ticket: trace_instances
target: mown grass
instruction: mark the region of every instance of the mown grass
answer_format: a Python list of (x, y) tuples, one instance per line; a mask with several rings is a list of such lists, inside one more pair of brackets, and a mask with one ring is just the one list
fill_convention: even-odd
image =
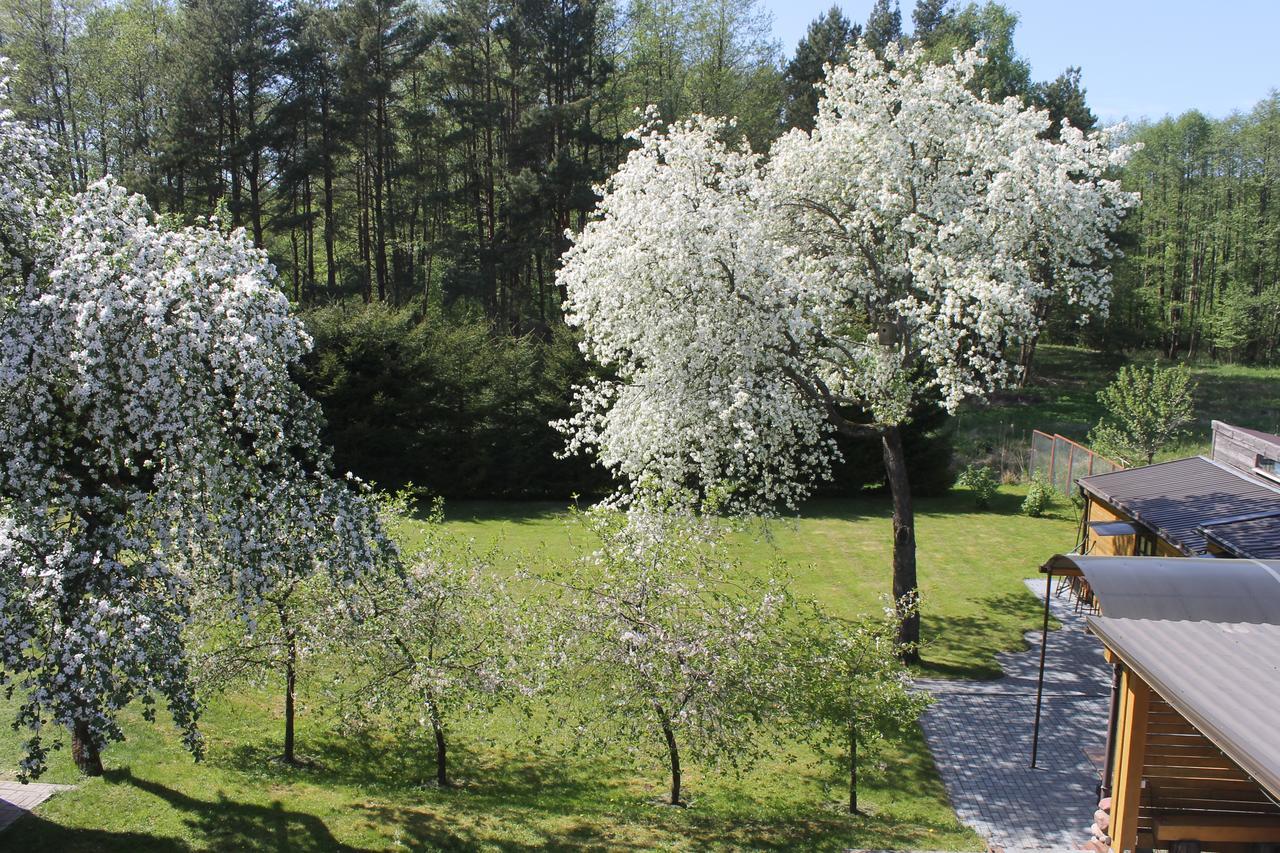
[[(632, 759), (624, 749), (585, 756), (571, 750), (573, 735), (509, 710), (458, 725), (453, 768), (462, 785), (449, 791), (431, 787), (433, 760), (423, 741), (382, 732), (343, 731), (326, 693), (314, 681), (305, 685), (299, 725), (300, 750), (318, 763), (313, 769), (284, 768), (270, 760), (279, 749), (281, 701), (275, 693), (247, 687), (213, 700), (202, 724), (210, 745), (205, 763), (193, 764), (169, 726), (148, 724), (130, 712), (125, 728), (129, 739), (106, 750), (107, 777), (79, 780), (65, 751), (57, 753), (47, 780), (79, 784), (0, 836), (0, 848), (37, 851), (322, 850), (446, 849), (842, 849), (850, 847), (978, 850), (979, 838), (956, 821), (919, 733), (863, 770), (863, 816), (840, 813), (844, 774), (803, 749), (779, 749), (742, 777), (694, 765), (685, 779), (692, 809), (656, 806), (664, 782), (660, 763)], [(1019, 489), (1005, 487), (991, 511), (976, 511), (967, 492), (918, 502), (925, 671), (944, 676), (995, 676), (994, 652), (1022, 646), (1022, 633), (1035, 627), (1038, 609), (1022, 583), (1049, 554), (1072, 547), (1075, 523), (1067, 506), (1041, 520), (1018, 516)], [(731, 548), (746, 571), (761, 572), (781, 560), (799, 594), (820, 599), (835, 612), (851, 615), (876, 609), (888, 587), (890, 513), (886, 500), (872, 498), (812, 502), (797, 519), (743, 526), (731, 534)], [(448, 508), (448, 524), (483, 547), (498, 545), (503, 571), (571, 558), (582, 545), (560, 506), (545, 504), (459, 503)], [(0, 772), (12, 779), (20, 740), (8, 730), (0, 734)]]
[[(1102, 353), (1068, 346), (1041, 346), (1038, 352), (1032, 382), (1024, 389), (1000, 392), (988, 404), (969, 406), (957, 416), (957, 450), (962, 459), (987, 461), (1013, 472), (1025, 469), (1031, 431), (1037, 429), (1050, 434), (1058, 433), (1082, 443), (1104, 412), (1096, 397), (1099, 390), (1113, 380), (1120, 367), (1128, 363), (1149, 364), (1155, 361), (1167, 367), (1171, 362), (1150, 354), (1127, 355)], [(1208, 451), (1213, 419), (1270, 432), (1280, 432), (1280, 367), (1257, 367), (1201, 361), (1189, 363), (1197, 388), (1195, 396), (1196, 418), (1187, 439), (1162, 451), (1157, 460), (1172, 459)]]

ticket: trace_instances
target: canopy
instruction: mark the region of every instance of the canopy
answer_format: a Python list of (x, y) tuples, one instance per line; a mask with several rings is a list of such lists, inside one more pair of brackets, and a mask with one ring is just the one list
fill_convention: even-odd
[(1087, 581), (1105, 616), (1115, 618), (1159, 620), (1178, 620), (1250, 623), (1280, 623), (1280, 561), (1267, 561), (1219, 558), (1163, 557), (1116, 557), (1061, 555), (1051, 559), (1041, 571), (1056, 573), (1077, 570)]

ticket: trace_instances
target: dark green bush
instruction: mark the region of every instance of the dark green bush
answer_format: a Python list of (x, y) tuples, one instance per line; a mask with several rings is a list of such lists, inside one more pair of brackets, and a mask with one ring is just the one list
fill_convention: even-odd
[(516, 338), (493, 332), (485, 319), (468, 315), (420, 314), (409, 309), (343, 304), (313, 310), (304, 315), (316, 347), (305, 363), (302, 383), (323, 406), (337, 466), (391, 488), (411, 481), (435, 494), (451, 497), (483, 497), (568, 499), (573, 493), (592, 494), (609, 490), (606, 475), (584, 458), (560, 460), (555, 457), (564, 441), (549, 423), (570, 413), (570, 387), (585, 378), (587, 368), (567, 330)]
[[(574, 494), (601, 495), (612, 488), (607, 474), (587, 458), (556, 459), (565, 441), (549, 424), (572, 413), (571, 387), (585, 379), (589, 370), (571, 333), (562, 327), (517, 338), (494, 331), (482, 316), (458, 311), (395, 309), (376, 304), (344, 303), (311, 310), (303, 315), (316, 343), (299, 379), (324, 408), (337, 466), (389, 488), (412, 482), (434, 494), (452, 498), (542, 498), (566, 501)], [(951, 421), (937, 406), (924, 406), (902, 431), (913, 493), (922, 496), (943, 493), (953, 485)], [(820, 487), (820, 494), (847, 495), (884, 485), (884, 471), (879, 438), (839, 439), (845, 461), (836, 466), (833, 481)]]

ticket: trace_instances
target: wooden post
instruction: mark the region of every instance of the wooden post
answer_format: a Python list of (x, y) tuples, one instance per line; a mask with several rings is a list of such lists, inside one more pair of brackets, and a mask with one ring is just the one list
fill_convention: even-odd
[(1123, 680), (1117, 749), (1112, 794), (1111, 824), (1112, 850), (1116, 853), (1136, 853), (1139, 807), (1141, 798), (1150, 693), (1149, 686), (1125, 666), (1123, 673)]

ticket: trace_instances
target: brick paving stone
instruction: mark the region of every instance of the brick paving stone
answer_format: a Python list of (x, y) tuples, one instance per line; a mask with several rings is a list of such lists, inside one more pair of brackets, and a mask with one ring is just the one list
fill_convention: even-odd
[[(1029, 767), (1041, 636), (1039, 630), (1027, 633), (1028, 651), (997, 655), (1005, 676), (994, 681), (917, 680), (917, 686), (929, 691), (936, 700), (922, 718), (923, 730), (958, 818), (1006, 853), (1016, 851), (1075, 850), (1088, 839), (1100, 774), (1093, 761), (1105, 747), (1111, 674), (1097, 639), (1085, 633), (1084, 618), (1067, 598), (1051, 598), (1051, 611), (1064, 627), (1049, 634), (1046, 655), (1046, 673), (1037, 769)], [(1044, 579), (1032, 580), (1026, 584), (1043, 600)]]
[(68, 789), (73, 786), (39, 783), (24, 784), (10, 781), (0, 781), (0, 831), (2, 831), (59, 791)]

